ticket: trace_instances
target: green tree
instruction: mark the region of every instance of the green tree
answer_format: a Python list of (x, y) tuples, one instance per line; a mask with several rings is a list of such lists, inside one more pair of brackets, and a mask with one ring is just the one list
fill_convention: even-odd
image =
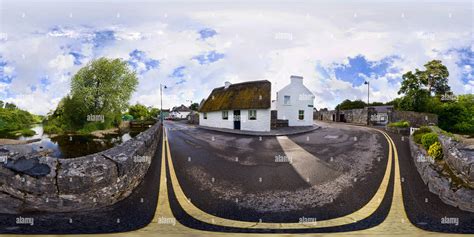
[(361, 100), (357, 100), (353, 101), (347, 99), (345, 100), (336, 106), (336, 109), (342, 110), (357, 109), (364, 108), (366, 105), (366, 103)]
[(426, 85), (429, 92), (439, 96), (447, 94), (451, 92), (448, 82), (449, 73), (447, 67), (443, 65), (440, 60), (433, 60), (424, 65), (426, 69), (422, 74), (421, 78), (424, 85)]
[(0, 100), (0, 109), (4, 107), (4, 102)]
[(137, 104), (129, 107), (128, 114), (130, 114), (134, 119), (139, 120), (144, 120), (148, 119), (149, 115), (149, 112), (146, 106), (145, 106), (138, 103)]
[(199, 104), (197, 103), (193, 103), (188, 107), (192, 110), (197, 111), (199, 107)]
[(149, 119), (157, 119), (159, 117), (160, 111), (158, 108), (150, 108), (149, 111)]
[(5, 109), (13, 109), (11, 110), (16, 109), (17, 109), (17, 106), (15, 104), (11, 103), (6, 102), (8, 103), (5, 104)]
[[(138, 83), (137, 75), (129, 69), (127, 63), (119, 59), (115, 59), (99, 58), (89, 63), (78, 71), (74, 76), (71, 83), (71, 98), (66, 100), (65, 106), (67, 117), (75, 126), (82, 126), (86, 123), (87, 115), (103, 115), (107, 123), (113, 122), (116, 123), (121, 119), (121, 113), (127, 109), (129, 104), (128, 102)], [(76, 119), (70, 116), (81, 116)], [(81, 106), (76, 107), (78, 104)]]

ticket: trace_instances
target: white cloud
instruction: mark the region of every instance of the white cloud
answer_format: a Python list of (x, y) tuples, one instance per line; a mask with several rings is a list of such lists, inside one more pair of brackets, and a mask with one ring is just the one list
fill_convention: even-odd
[[(233, 82), (264, 79), (271, 80), (273, 93), (289, 82), (289, 76), (295, 74), (304, 76), (306, 85), (316, 94), (316, 107), (333, 107), (344, 99), (366, 99), (366, 85), (354, 86), (350, 82), (339, 80), (332, 69), (335, 64), (348, 64), (348, 57), (363, 55), (367, 60), (378, 61), (390, 56), (398, 56), (391, 65), (401, 71), (371, 76), (371, 100), (386, 101), (397, 97), (397, 88), (402, 72), (422, 68), (424, 63), (432, 59), (442, 59), (450, 72), (450, 84), (455, 93), (472, 93), (472, 78), (463, 83), (463, 71), (472, 70), (472, 66), (458, 65), (459, 55), (455, 52), (447, 54), (450, 49), (468, 47), (472, 44), (472, 32), (470, 2), (453, 4), (445, 3), (381, 3), (377, 2), (361, 3), (308, 3), (304, 4), (252, 2), (247, 5), (204, 3), (191, 3), (186, 5), (169, 3), (148, 3), (118, 2), (113, 4), (96, 2), (81, 3), (77, 2), (55, 3), (54, 7), (48, 3), (17, 4), (13, 1), (6, 1), (0, 11), (4, 20), (2, 33), (7, 33), (8, 40), (0, 42), (0, 55), (11, 63), (6, 70), (10, 72), (14, 69), (16, 77), (11, 83), (0, 88), (11, 93), (0, 93), (0, 99), (15, 101), (20, 107), (43, 114), (55, 106), (55, 101), (68, 93), (71, 76), (82, 66), (74, 64), (74, 58), (68, 51), (78, 52), (83, 56), (82, 63), (101, 56), (129, 59), (129, 53), (136, 49), (145, 52), (147, 57), (161, 61), (158, 68), (146, 71), (143, 63), (139, 61), (140, 84), (131, 101), (153, 106), (160, 106), (159, 85), (164, 84), (168, 86), (164, 93), (163, 106), (167, 108), (181, 104), (189, 104), (189, 100), (197, 102), (208, 95), (214, 87), (222, 86), (225, 80)], [(224, 58), (208, 65), (200, 65), (193, 57), (211, 51), (224, 54)], [(96, 47), (94, 31), (113, 30), (115, 39)], [(178, 80), (169, 76), (177, 67), (186, 66), (185, 83), (177, 84)], [(198, 31), (205, 28), (215, 29), (218, 34), (201, 41)], [(31, 92), (30, 87), (38, 85), (46, 75), (50, 82), (44, 89)], [(317, 65), (327, 69), (328, 75), (315, 69)], [(23, 18), (17, 12), (26, 12), (27, 17)], [(424, 9), (423, 14), (418, 13), (418, 9)]]

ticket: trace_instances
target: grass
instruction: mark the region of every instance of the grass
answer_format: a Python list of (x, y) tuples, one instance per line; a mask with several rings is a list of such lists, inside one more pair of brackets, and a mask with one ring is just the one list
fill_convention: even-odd
[(410, 127), (410, 125), (408, 121), (402, 120), (401, 121), (393, 122), (388, 124), (389, 127), (406, 128)]
[(30, 137), (36, 135), (36, 132), (30, 129), (20, 129), (22, 130), (17, 130), (8, 132), (8, 135), (12, 137), (20, 137), (18, 136)]

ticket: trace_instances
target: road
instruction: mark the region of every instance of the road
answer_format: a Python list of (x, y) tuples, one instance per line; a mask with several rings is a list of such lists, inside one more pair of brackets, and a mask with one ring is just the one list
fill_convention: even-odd
[[(15, 219), (19, 215), (0, 215), (0, 233), (41, 233), (45, 234), (76, 233), (103, 233), (133, 231), (115, 235), (137, 236), (162, 234), (187, 235), (221, 235), (228, 233), (327, 233), (350, 235), (437, 235), (431, 231), (458, 233), (474, 233), (473, 214), (442, 203), (440, 199), (429, 192), (414, 167), (406, 137), (367, 128), (343, 124), (328, 124), (313, 133), (288, 137), (283, 139), (273, 138), (265, 139), (226, 135), (217, 133), (203, 132), (199, 129), (175, 122), (167, 122), (162, 145), (153, 160), (145, 179), (130, 197), (111, 207), (91, 212), (57, 214), (31, 213), (20, 216), (35, 218), (35, 226), (15, 225)], [(260, 200), (257, 192), (264, 192), (266, 196), (274, 190), (285, 193), (287, 198), (300, 189), (318, 193), (311, 187), (325, 185), (313, 180), (304, 177), (321, 166), (333, 170), (337, 179), (345, 174), (354, 174), (357, 179), (339, 189), (329, 188), (325, 191), (330, 195), (337, 191), (334, 199), (329, 203), (315, 195), (316, 207), (300, 206), (295, 203), (281, 205), (283, 211), (275, 212), (275, 199), (272, 195)], [(275, 157), (290, 156), (294, 154), (302, 155), (311, 159), (317, 167), (301, 167), (302, 161), (282, 162)], [(226, 201), (226, 193), (238, 194), (250, 200), (254, 198), (262, 202), (234, 201), (234, 194)], [(443, 217), (458, 218), (458, 225), (440, 223)], [(209, 175), (194, 176), (195, 167), (199, 167)], [(306, 199), (301, 195), (301, 200), (306, 204), (313, 204)], [(353, 156), (364, 152), (373, 156)], [(350, 159), (350, 163), (345, 163), (337, 158)], [(222, 164), (229, 164), (230, 168), (224, 168)], [(334, 185), (334, 180), (324, 180)], [(362, 146), (367, 142), (372, 147)], [(248, 203), (257, 204), (251, 207)]]
[(388, 144), (380, 133), (361, 127), (347, 129), (326, 126), (310, 133), (286, 137), (262, 137), (228, 134), (210, 131), (175, 122), (167, 122), (168, 138), (177, 176), (186, 196), (198, 207), (204, 211), (223, 218), (248, 221), (283, 222), (297, 222), (303, 217), (325, 220), (347, 215), (359, 209), (368, 202), (377, 190), (383, 177), (387, 160)]

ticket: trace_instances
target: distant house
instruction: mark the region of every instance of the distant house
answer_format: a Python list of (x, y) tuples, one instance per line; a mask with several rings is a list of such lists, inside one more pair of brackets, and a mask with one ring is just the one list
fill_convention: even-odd
[(187, 107), (183, 105), (177, 107), (173, 107), (170, 113), (169, 117), (172, 119), (186, 119), (188, 115), (189, 115), (192, 110)]
[(371, 109), (370, 121), (374, 124), (377, 124), (384, 125), (388, 123), (390, 114), (393, 112), (394, 108), (394, 106), (390, 105), (385, 105), (381, 106), (372, 106), (368, 107)]
[(303, 84), (303, 77), (297, 76), (291, 76), (290, 79), (290, 84), (289, 84), (277, 92), (276, 100), (275, 102), (277, 113), (277, 120), (288, 120), (288, 126), (309, 126), (313, 125), (313, 115), (314, 101), (315, 97), (311, 91)]
[(214, 89), (206, 100), (201, 103), (199, 111), (199, 124), (203, 126), (254, 131), (270, 131), (271, 83), (266, 80), (261, 80), (232, 84), (229, 82), (225, 82), (225, 86)]

